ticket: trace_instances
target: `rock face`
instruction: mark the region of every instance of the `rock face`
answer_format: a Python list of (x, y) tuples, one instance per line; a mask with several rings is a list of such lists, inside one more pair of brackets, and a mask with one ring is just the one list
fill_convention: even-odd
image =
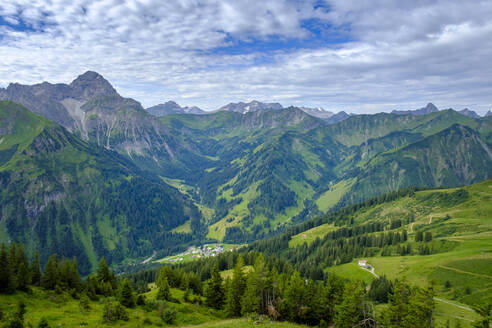
[(346, 113), (345, 111), (341, 111), (326, 119), (324, 120), (329, 124), (335, 124), (343, 121), (349, 118), (351, 115)]
[(420, 109), (414, 110), (408, 110), (404, 111), (398, 110), (394, 110), (390, 113), (400, 115), (424, 115), (439, 111), (438, 110), (438, 108), (433, 104), (428, 102), (427, 106)]
[(255, 112), (261, 110), (269, 110), (273, 109), (274, 110), (283, 109), (282, 105), (278, 103), (264, 103), (254, 100), (246, 104), (242, 102), (236, 103), (231, 103), (227, 105), (220, 108), (219, 111), (223, 110), (228, 111), (238, 112), (243, 114), (251, 112)]
[(334, 114), (333, 112), (327, 111), (320, 107), (315, 108), (303, 107), (299, 107), (299, 109), (312, 116), (317, 117), (323, 119), (327, 119), (333, 116)]
[(199, 115), (207, 113), (196, 106), (188, 107), (182, 107), (174, 101), (168, 101), (168, 102), (147, 108), (146, 111), (155, 116), (160, 117), (172, 114), (195, 114)]
[(157, 118), (147, 113), (139, 102), (119, 95), (109, 82), (96, 72), (89, 71), (77, 77), (71, 84), (53, 84), (46, 82), (30, 86), (17, 84), (11, 84), (5, 89), (0, 89), (0, 100), (11, 100), (24, 106), (30, 110), (43, 116), (61, 125), (74, 134), (84, 139), (113, 150), (126, 154), (131, 157), (137, 156), (154, 159), (154, 164), (159, 165), (160, 160), (167, 161), (175, 159), (175, 153), (193, 151), (193, 147), (187, 145), (185, 150), (179, 149), (182, 145), (169, 135), (168, 130)]
[(468, 109), (469, 108), (466, 108), (460, 111), (457, 111), (461, 114), (469, 117), (476, 118), (480, 118), (480, 117), (477, 113), (473, 111)]

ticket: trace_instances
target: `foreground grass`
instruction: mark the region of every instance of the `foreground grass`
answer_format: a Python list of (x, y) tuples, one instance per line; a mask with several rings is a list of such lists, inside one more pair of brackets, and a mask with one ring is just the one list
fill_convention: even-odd
[[(177, 312), (176, 321), (170, 325), (164, 323), (158, 310), (147, 311), (142, 307), (138, 306), (132, 309), (127, 309), (129, 316), (129, 321), (119, 321), (112, 323), (103, 323), (102, 316), (105, 301), (102, 297), (100, 301), (89, 301), (89, 310), (83, 310), (80, 306), (80, 301), (65, 293), (57, 294), (52, 291), (47, 291), (37, 288), (33, 288), (31, 293), (18, 292), (11, 295), (0, 295), (0, 309), (5, 316), (16, 311), (17, 306), (20, 301), (26, 303), (25, 325), (36, 327), (42, 318), (46, 319), (51, 327), (79, 328), (84, 327), (126, 327), (130, 328), (145, 327), (184, 327), (211, 328), (232, 327), (241, 328), (261, 326), (265, 327), (292, 328), (305, 326), (281, 322), (273, 322), (266, 318), (261, 320), (250, 318), (226, 319), (223, 313), (200, 305), (183, 302), (184, 291), (172, 289), (172, 296), (178, 303), (166, 302), (167, 306), (173, 307)], [(158, 292), (154, 289), (145, 295), (148, 300), (153, 300)]]

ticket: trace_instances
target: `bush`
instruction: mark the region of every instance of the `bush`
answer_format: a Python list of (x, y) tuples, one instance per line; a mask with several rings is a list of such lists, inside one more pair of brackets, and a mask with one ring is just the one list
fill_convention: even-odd
[(88, 296), (82, 296), (79, 302), (79, 308), (82, 313), (85, 313), (90, 311), (90, 307), (89, 300)]
[(176, 319), (177, 315), (177, 312), (174, 307), (170, 306), (168, 306), (162, 311), (161, 316), (162, 320), (167, 324), (173, 324)]
[(114, 322), (120, 320), (127, 321), (130, 319), (129, 318), (128, 314), (123, 306), (119, 303), (112, 303), (111, 301), (107, 300), (104, 306), (103, 313), (103, 319), (104, 321), (109, 323)]
[(165, 306), (165, 302), (160, 300), (148, 300), (143, 307), (146, 312), (150, 312), (159, 308), (163, 308)]
[(48, 328), (50, 327), (48, 323), (46, 318), (41, 318), (41, 319), (38, 325), (38, 328)]
[(144, 306), (146, 303), (146, 299), (144, 295), (140, 294), (139, 296), (138, 294), (136, 301), (136, 305), (140, 306)]

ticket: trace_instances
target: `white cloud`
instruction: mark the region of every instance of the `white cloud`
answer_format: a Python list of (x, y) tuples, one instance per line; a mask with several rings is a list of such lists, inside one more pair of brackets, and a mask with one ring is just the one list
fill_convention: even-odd
[[(10, 82), (35, 83), (45, 80), (53, 82), (68, 82), (86, 70), (97, 70), (113, 83), (123, 95), (134, 97), (146, 106), (172, 99), (186, 105), (197, 105), (211, 110), (231, 101), (258, 99), (298, 105), (322, 106), (328, 109), (365, 112), (420, 107), (430, 100), (440, 107), (470, 108), (485, 112), (492, 101), (492, 70), (489, 63), (492, 56), (492, 3), (488, 1), (416, 1), (408, 2), (384, 0), (376, 1), (325, 1), (331, 11), (314, 7), (314, 1), (291, 1), (271, 0), (257, 1), (235, 0), (132, 1), (104, 0), (95, 2), (86, 0), (8, 0), (0, 5), (0, 16), (13, 27), (0, 26), (0, 86)], [(213, 52), (215, 48), (231, 45), (231, 38), (248, 42), (255, 40), (268, 41), (270, 37), (304, 39), (312, 36), (311, 32), (303, 27), (304, 19), (320, 19), (350, 36), (352, 41), (323, 47), (271, 52), (231, 55)], [(15, 28), (21, 23), (29, 26), (30, 30), (21, 31)]]

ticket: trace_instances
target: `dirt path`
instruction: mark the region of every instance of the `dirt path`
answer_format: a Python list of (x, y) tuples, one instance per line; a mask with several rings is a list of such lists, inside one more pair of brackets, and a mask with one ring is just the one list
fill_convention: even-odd
[(370, 269), (359, 266), (362, 269), (372, 274), (374, 277), (379, 278), (379, 277), (375, 272), (375, 270), (373, 266), (370, 266)]
[(436, 297), (434, 297), (434, 300), (451, 305), (465, 310), (474, 312), (474, 310), (468, 307), (456, 304), (447, 300)]
[(465, 274), (473, 275), (474, 276), (481, 277), (485, 278), (492, 279), (492, 276), (491, 276), (484, 274), (480, 274), (466, 271), (454, 268), (441, 265), (439, 265), (437, 266), (448, 270), (449, 270)]
[(152, 260), (155, 256), (156, 255), (156, 251), (154, 250), (151, 256), (143, 261), (142, 260), (141, 264), (145, 264)]

